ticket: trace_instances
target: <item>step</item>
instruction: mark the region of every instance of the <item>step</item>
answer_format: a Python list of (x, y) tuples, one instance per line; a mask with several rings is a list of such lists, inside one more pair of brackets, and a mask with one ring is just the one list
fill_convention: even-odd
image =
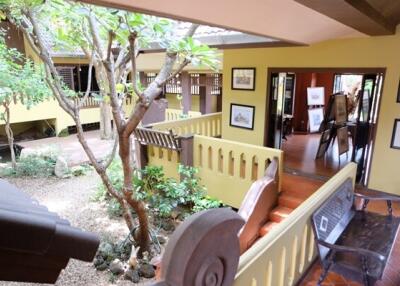
[(265, 236), (271, 229), (279, 224), (280, 223), (270, 221), (265, 224), (265, 225), (260, 228), (259, 233), (260, 236)]
[(293, 209), (281, 206), (279, 206), (277, 207), (271, 211), (270, 216), (270, 220), (278, 223), (285, 219), (293, 210)]
[(285, 192), (279, 196), (279, 205), (285, 207), (293, 209), (297, 208), (300, 205), (306, 200), (305, 198), (301, 198), (295, 195)]

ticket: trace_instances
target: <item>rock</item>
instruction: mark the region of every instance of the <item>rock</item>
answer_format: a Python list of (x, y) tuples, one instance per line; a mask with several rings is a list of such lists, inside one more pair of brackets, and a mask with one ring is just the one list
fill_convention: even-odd
[(108, 266), (106, 262), (103, 262), (103, 263), (97, 266), (94, 267), (99, 271), (104, 271), (109, 268), (108, 267)]
[(140, 280), (139, 272), (137, 270), (130, 268), (125, 272), (124, 279), (134, 282), (132, 283), (138, 283)]
[(124, 267), (122, 263), (119, 259), (114, 259), (110, 264), (109, 268), (112, 273), (118, 275), (124, 273)]
[(114, 251), (113, 245), (107, 242), (105, 242), (100, 244), (99, 251), (98, 250), (99, 255), (101, 255), (104, 259), (105, 260), (110, 256), (112, 256)]
[(166, 231), (174, 231), (175, 229), (175, 224), (174, 226), (173, 222), (169, 221), (164, 221), (163, 225), (162, 223), (162, 228)]
[(104, 258), (102, 256), (98, 256), (94, 259), (93, 263), (95, 267), (97, 267), (102, 264), (104, 263)]
[(128, 261), (129, 265), (133, 268), (135, 268), (136, 267), (138, 262), (137, 257), (137, 252), (139, 248), (132, 247), (130, 257)]
[(167, 242), (167, 238), (161, 235), (157, 235), (157, 240), (158, 240), (160, 244), (165, 244)]
[(179, 216), (179, 212), (177, 210), (173, 210), (170, 214), (170, 216), (174, 219), (175, 219)]
[(153, 265), (149, 264), (145, 263), (147, 264), (141, 264), (139, 268), (139, 272), (140, 276), (144, 277), (145, 278), (149, 278), (149, 279), (154, 277), (155, 275), (155, 271)]
[(56, 162), (54, 171), (55, 175), (59, 178), (64, 178), (69, 175), (69, 170), (67, 162), (62, 156), (58, 156)]

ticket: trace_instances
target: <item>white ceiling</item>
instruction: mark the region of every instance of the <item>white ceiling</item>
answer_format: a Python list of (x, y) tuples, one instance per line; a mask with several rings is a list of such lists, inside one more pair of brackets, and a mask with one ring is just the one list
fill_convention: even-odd
[(167, 17), (236, 30), (257, 35), (270, 37), (295, 43), (308, 44), (319, 42), (330, 39), (352, 37), (361, 37), (365, 35), (341, 23), (302, 5), (292, 0), (249, 0), (243, 1), (229, 0), (120, 0), (80, 0), (85, 2), (122, 8), (155, 15), (163, 16)]

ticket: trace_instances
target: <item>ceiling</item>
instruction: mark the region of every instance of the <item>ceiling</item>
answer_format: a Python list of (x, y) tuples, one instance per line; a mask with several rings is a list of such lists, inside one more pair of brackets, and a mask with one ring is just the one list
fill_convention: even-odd
[(187, 21), (235, 30), (247, 33), (281, 40), (287, 43), (304, 44), (309, 44), (335, 38), (356, 37), (360, 37), (365, 36), (365, 34), (336, 20), (322, 14), (293, 0), (249, 0), (243, 1), (221, 0), (216, 1), (212, 0), (191, 1), (185, 0), (133, 0), (80, 0), (84, 2), (114, 7)]
[(199, 1), (177, 0), (79, 0), (84, 2), (130, 10), (145, 13), (239, 31), (250, 34), (271, 38), (287, 45), (300, 44), (309, 44), (337, 38), (359, 37), (395, 34), (396, 25), (400, 23), (400, 0), (261, 0), (234, 1), (230, 0), (203, 0)]

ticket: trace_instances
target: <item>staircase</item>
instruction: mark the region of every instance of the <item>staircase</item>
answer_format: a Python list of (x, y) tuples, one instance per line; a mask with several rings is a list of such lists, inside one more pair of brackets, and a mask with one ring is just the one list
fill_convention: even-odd
[(268, 220), (266, 224), (261, 228), (259, 232), (260, 236), (263, 236), (270, 232), (273, 228), (281, 222), (295, 209), (301, 204), (319, 188), (324, 182), (312, 179), (306, 177), (289, 174), (285, 173), (282, 179), (282, 190), (279, 196), (278, 203), (277, 207), (270, 212)]

